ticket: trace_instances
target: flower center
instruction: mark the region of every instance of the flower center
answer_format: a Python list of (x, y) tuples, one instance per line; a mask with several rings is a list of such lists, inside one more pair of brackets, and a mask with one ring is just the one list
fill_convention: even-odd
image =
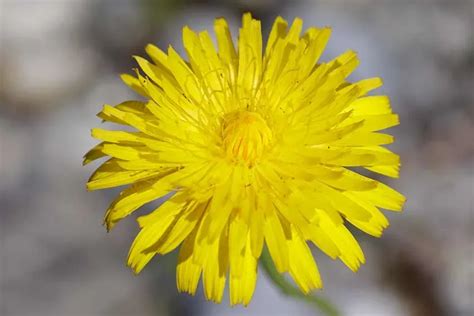
[(265, 121), (258, 113), (246, 111), (242, 111), (240, 112), (235, 112), (225, 115), (222, 127), (222, 132), (223, 144), (227, 157), (233, 161), (242, 161), (248, 166), (253, 166), (262, 156), (264, 152), (268, 147), (272, 139), (272, 132)]

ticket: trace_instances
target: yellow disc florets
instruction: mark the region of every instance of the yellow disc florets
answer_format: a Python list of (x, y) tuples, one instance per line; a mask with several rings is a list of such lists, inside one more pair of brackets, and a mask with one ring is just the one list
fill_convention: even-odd
[(253, 166), (262, 156), (264, 152), (269, 146), (272, 140), (272, 132), (261, 115), (255, 112), (243, 111), (228, 113), (224, 118), (222, 126), (222, 135), (223, 147), (227, 158), (234, 162), (242, 162), (248, 166)]

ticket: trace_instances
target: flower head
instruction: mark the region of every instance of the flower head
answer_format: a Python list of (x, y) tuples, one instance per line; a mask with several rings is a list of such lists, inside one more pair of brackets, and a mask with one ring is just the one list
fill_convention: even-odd
[(359, 64), (356, 53), (349, 51), (328, 62), (318, 62), (330, 35), (330, 28), (309, 28), (302, 34), (302, 21), (296, 18), (289, 29), (286, 21), (280, 17), (275, 21), (263, 52), (260, 22), (245, 13), (236, 49), (225, 19), (217, 19), (214, 26), (217, 42), (217, 50), (208, 32), (196, 33), (187, 27), (183, 28), (183, 41), (187, 56), (186, 61), (171, 47), (165, 52), (152, 45), (145, 47), (152, 62), (135, 56), (140, 67), (135, 76), (123, 75), (123, 81), (147, 101), (128, 101), (114, 106), (106, 105), (98, 115), (102, 120), (132, 127), (134, 131), (92, 129), (92, 136), (102, 141), (85, 155), (85, 163), (104, 156), (110, 157), (94, 173), (87, 184), (89, 190), (129, 185), (111, 204), (104, 219), (108, 229), (145, 204), (165, 196), (170, 197), (150, 214), (137, 218), (141, 229), (130, 250), (128, 264), (137, 274), (157, 254), (164, 255), (179, 247), (177, 270), (177, 286), (180, 291), (195, 294), (201, 275), (206, 299), (220, 302), (228, 278), (231, 304), (249, 304), (257, 278), (257, 263), (265, 243), (279, 273), (288, 272), (305, 294), (323, 285), (308, 242), (312, 243), (333, 259), (338, 258), (355, 272), (365, 260), (360, 246), (346, 227), (347, 222), (372, 236), (380, 236), (388, 221), (378, 208), (400, 211), (405, 197), (383, 184), (353, 171), (350, 167), (359, 167), (391, 177), (399, 177), (399, 156), (382, 146), (393, 142), (393, 137), (377, 131), (398, 125), (398, 116), (392, 113), (387, 96), (364, 96), (382, 84), (378, 77), (352, 83), (345, 80)]

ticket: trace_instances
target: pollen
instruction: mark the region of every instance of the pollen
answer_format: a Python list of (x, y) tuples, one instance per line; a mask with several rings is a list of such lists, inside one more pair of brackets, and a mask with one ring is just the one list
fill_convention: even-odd
[(222, 127), (222, 135), (223, 147), (227, 158), (236, 163), (243, 163), (249, 167), (254, 166), (262, 157), (272, 144), (272, 132), (261, 115), (255, 112), (243, 111), (230, 113), (224, 117)]

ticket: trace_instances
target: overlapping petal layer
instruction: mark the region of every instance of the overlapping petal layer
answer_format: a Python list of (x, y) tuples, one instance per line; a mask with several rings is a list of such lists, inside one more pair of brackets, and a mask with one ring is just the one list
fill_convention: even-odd
[(144, 205), (168, 194), (173, 195), (150, 214), (137, 218), (141, 229), (130, 250), (128, 264), (137, 274), (157, 254), (164, 255), (178, 247), (177, 286), (180, 291), (194, 294), (202, 275), (205, 297), (219, 303), (228, 278), (231, 304), (249, 304), (257, 281), (257, 263), (265, 244), (279, 272), (288, 272), (304, 293), (323, 286), (308, 243), (312, 243), (333, 259), (338, 258), (355, 272), (364, 261), (364, 255), (357, 241), (346, 227), (348, 222), (370, 235), (379, 237), (389, 222), (379, 209), (401, 211), (405, 197), (384, 184), (355, 172), (351, 167), (360, 167), (390, 177), (398, 177), (400, 157), (382, 145), (393, 143), (393, 137), (379, 131), (398, 124), (398, 116), (392, 112), (387, 96), (365, 96), (383, 83), (378, 77), (351, 83), (346, 80), (358, 65), (356, 53), (349, 51), (328, 62), (318, 61), (332, 32), (327, 28), (309, 28), (302, 34), (302, 21), (296, 18), (290, 27), (280, 16), (275, 21), (264, 50), (260, 22), (245, 13), (236, 49), (225, 19), (217, 19), (214, 26), (218, 48), (207, 32), (196, 33), (187, 27), (183, 28), (183, 41), (188, 59), (181, 58), (171, 46), (166, 53), (151, 44), (146, 49), (151, 61), (136, 56), (140, 69), (135, 76), (123, 75), (122, 80), (147, 101), (128, 101), (114, 106), (106, 105), (98, 116), (105, 121), (132, 127), (134, 131), (92, 129), (92, 136), (102, 141), (85, 155), (84, 164), (103, 157), (110, 158), (94, 172), (86, 186), (91, 190), (129, 185), (112, 203), (106, 213), (105, 222), (109, 230), (119, 221)]

